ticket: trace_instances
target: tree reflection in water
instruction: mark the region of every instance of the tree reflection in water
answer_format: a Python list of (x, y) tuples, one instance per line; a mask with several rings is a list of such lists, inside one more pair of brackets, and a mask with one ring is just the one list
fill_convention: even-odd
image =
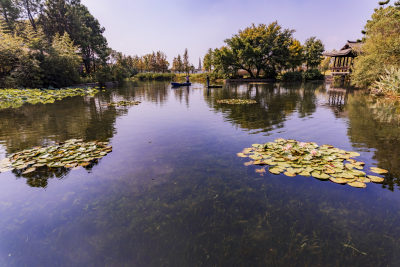
[[(315, 112), (316, 108), (316, 101), (315, 90), (323, 89), (323, 83), (312, 83), (302, 84), (294, 83), (292, 84), (233, 84), (228, 86), (223, 89), (211, 90), (206, 90), (206, 101), (217, 111), (222, 112), (225, 116), (226, 120), (243, 129), (251, 131), (255, 134), (261, 132), (267, 133), (273, 129), (283, 127), (283, 122), (292, 114), (296, 111), (299, 113), (299, 117), (304, 117), (309, 116)], [(249, 105), (230, 105), (218, 104), (216, 100), (225, 99), (235, 99), (234, 98), (257, 100), (257, 104)]]
[(390, 175), (386, 176), (384, 187), (392, 190), (400, 188), (400, 166), (399, 162), (400, 154), (400, 102), (388, 99), (378, 98), (367, 95), (365, 92), (361, 91), (349, 95), (346, 110), (349, 122), (348, 134), (355, 147), (366, 147), (374, 149), (374, 158), (378, 163), (378, 167), (386, 169), (390, 171)]

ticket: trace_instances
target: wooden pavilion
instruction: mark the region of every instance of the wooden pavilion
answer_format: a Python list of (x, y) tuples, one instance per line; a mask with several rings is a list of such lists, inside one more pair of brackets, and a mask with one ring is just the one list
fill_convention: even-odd
[(351, 73), (351, 69), (353, 65), (354, 61), (354, 58), (360, 53), (361, 49), (362, 43), (358, 41), (348, 41), (344, 47), (339, 51), (335, 51), (324, 53), (324, 57), (325, 56), (333, 58), (333, 66), (330, 68), (334, 77), (336, 75), (345, 76)]

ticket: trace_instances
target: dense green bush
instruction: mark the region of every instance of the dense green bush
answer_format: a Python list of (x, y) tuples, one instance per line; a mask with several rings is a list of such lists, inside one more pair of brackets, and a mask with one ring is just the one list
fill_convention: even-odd
[(303, 80), (303, 73), (299, 71), (295, 71), (291, 72), (286, 72), (282, 74), (280, 78), (281, 80), (286, 82), (301, 81)]
[(380, 76), (379, 80), (375, 82), (372, 86), (372, 92), (375, 94), (396, 95), (400, 95), (400, 69), (392, 67), (392, 68), (388, 70), (387, 69), (385, 74)]
[[(207, 75), (209, 76), (210, 80), (211, 81), (215, 81), (221, 79), (225, 78), (224, 77), (215, 72), (211, 72), (213, 73), (200, 73), (190, 74), (190, 81), (200, 82), (204, 82), (205, 83), (207, 79)], [(177, 74), (175, 78), (176, 81), (184, 81), (186, 77), (187, 74), (181, 73), (183, 74)]]
[(303, 73), (303, 80), (307, 81), (308, 80), (323, 80), (325, 76), (317, 69), (309, 69)]

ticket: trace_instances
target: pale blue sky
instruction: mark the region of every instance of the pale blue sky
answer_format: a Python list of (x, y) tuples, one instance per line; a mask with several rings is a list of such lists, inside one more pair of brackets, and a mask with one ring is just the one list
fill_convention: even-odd
[(188, 0), (81, 0), (106, 29), (105, 35), (108, 40), (110, 47), (125, 54), (134, 55), (141, 55), (158, 50), (164, 51), (167, 55), (170, 62), (178, 53), (182, 54), (185, 48), (189, 48), (190, 61), (197, 67), (199, 57), (203, 57), (209, 47), (214, 48), (224, 45), (223, 41), (252, 23), (263, 23), (267, 24), (276, 20), (286, 28), (296, 29), (295, 37), (302, 42), (310, 36), (316, 36), (323, 41), (327, 50), (341, 47), (347, 40), (355, 40), (361, 37), (361, 31), (366, 22), (370, 17), (374, 8), (378, 6), (378, 0), (238, 0), (204, 0), (200, 1)]

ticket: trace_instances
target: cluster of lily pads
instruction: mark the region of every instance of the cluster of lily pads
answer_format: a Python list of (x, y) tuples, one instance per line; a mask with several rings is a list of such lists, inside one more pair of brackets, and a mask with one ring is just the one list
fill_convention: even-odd
[(14, 169), (22, 171), (22, 174), (26, 174), (31, 173), (42, 167), (55, 168), (73, 168), (81, 166), (85, 167), (102, 158), (112, 151), (112, 147), (106, 142), (94, 141), (88, 142), (84, 142), (80, 139), (71, 139), (64, 142), (45, 147), (35, 147), (31, 149), (24, 150), (11, 155), (0, 162), (0, 172), (4, 172), (14, 170)]
[[(299, 176), (310, 176), (322, 180), (329, 180), (335, 183), (342, 184), (347, 184), (353, 187), (364, 188), (368, 182), (380, 183), (384, 181), (384, 178), (373, 175), (368, 175), (363, 171), (365, 163), (352, 158), (360, 156), (358, 152), (350, 152), (328, 145), (319, 146), (313, 142), (301, 142), (294, 140), (288, 140), (280, 138), (273, 142), (269, 142), (265, 144), (255, 144), (250, 148), (246, 148), (241, 152), (236, 155), (240, 157), (253, 159), (244, 165), (269, 165), (269, 173), (278, 174), (283, 174), (290, 177)], [(378, 174), (384, 174), (389, 171), (371, 166), (370, 172)], [(261, 174), (266, 172), (266, 168), (256, 169), (256, 172)]]
[(95, 88), (67, 88), (63, 89), (0, 89), (0, 109), (11, 108), (17, 108), (21, 106), (25, 103), (36, 104), (41, 103), (45, 104), (49, 103), (53, 103), (57, 100), (60, 100), (67, 97), (80, 96), (93, 96), (100, 91)]
[(255, 104), (257, 103), (257, 101), (249, 99), (224, 99), (220, 100), (217, 100), (217, 103), (220, 104), (225, 104), (238, 105)]
[(138, 101), (119, 101), (117, 102), (113, 102), (109, 104), (109, 106), (113, 106), (117, 107), (122, 106), (127, 106), (138, 105), (142, 102)]

